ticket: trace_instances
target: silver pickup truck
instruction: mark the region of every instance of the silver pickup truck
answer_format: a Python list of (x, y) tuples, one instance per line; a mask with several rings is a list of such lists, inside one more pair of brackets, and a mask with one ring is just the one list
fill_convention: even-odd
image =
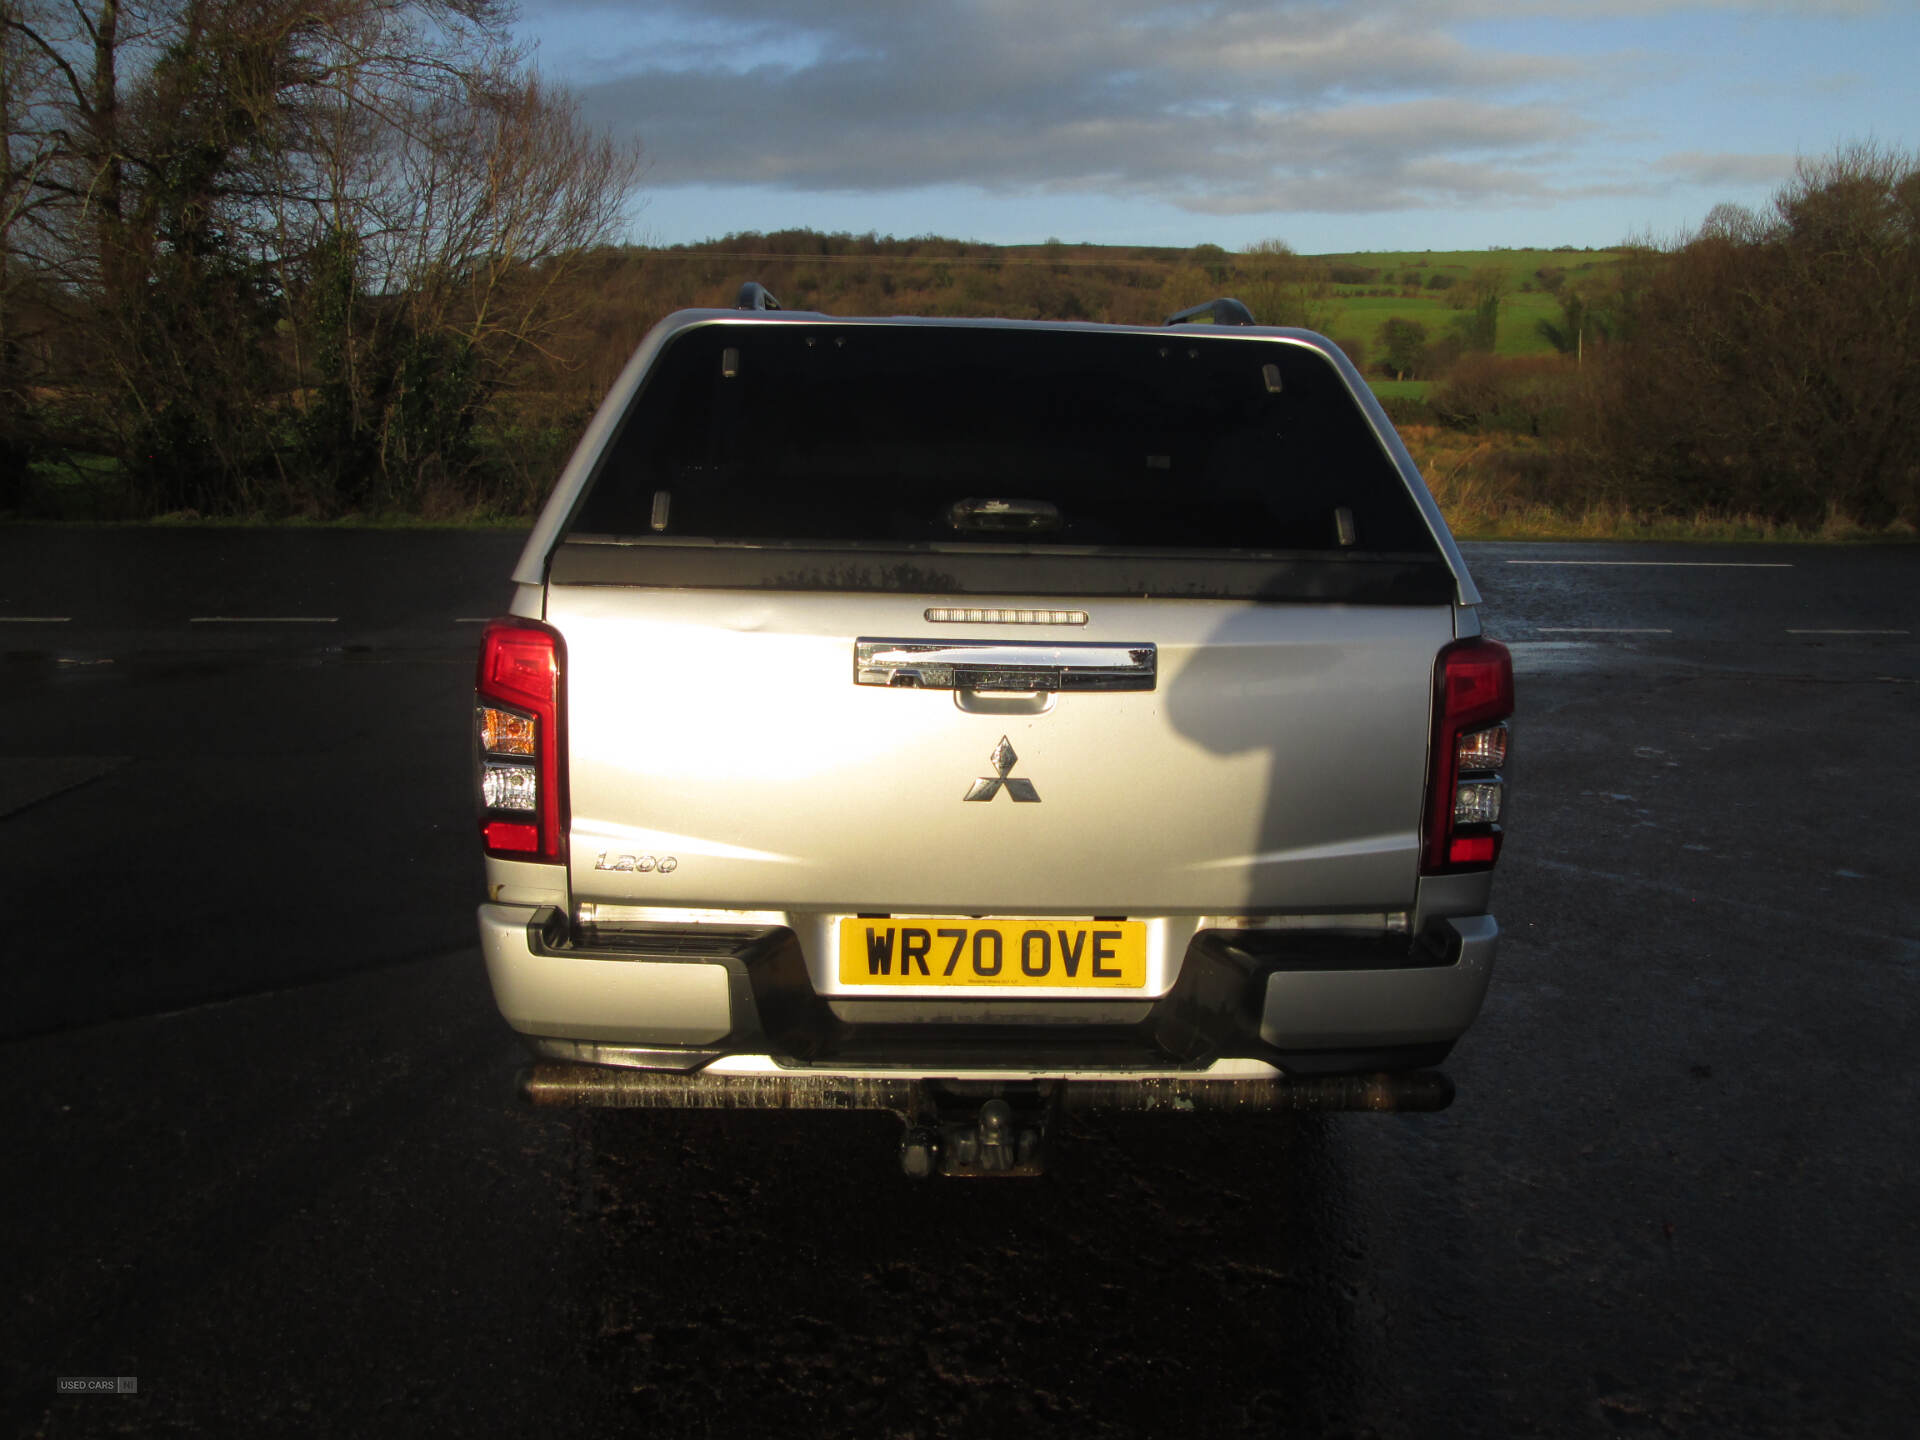
[(1453, 1093), (1438, 1065), (1481, 1008), (1498, 936), (1487, 906), (1500, 835), (1512, 671), (1506, 650), (1480, 636), (1475, 586), (1417, 470), (1367, 386), (1337, 348), (1307, 331), (1256, 328), (1232, 300), (1151, 327), (786, 313), (750, 284), (738, 309), (676, 312), (649, 333), (586, 431), (515, 568), (512, 613), (486, 627), (474, 705), (487, 896), (478, 921), (498, 1008), (535, 1054), (523, 1086), (535, 1102), (640, 1106), (886, 1108), (901, 1114), (908, 1173), (1033, 1173), (1062, 1107), (1439, 1109)]

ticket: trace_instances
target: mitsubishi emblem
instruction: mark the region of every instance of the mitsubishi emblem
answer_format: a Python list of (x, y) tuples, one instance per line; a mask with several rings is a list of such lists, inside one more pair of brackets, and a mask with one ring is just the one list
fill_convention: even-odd
[(1004, 786), (1014, 802), (1038, 803), (1040, 798), (1032, 782), (1023, 778), (1010, 778), (1009, 773), (1019, 759), (1007, 737), (1003, 736), (988, 758), (997, 773), (994, 777), (982, 777), (974, 781), (963, 800), (984, 802), (993, 800)]

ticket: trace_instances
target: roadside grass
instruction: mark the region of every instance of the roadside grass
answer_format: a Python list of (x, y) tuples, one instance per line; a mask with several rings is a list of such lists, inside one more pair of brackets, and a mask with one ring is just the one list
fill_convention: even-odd
[[(1457, 299), (1473, 271), (1496, 265), (1507, 274), (1495, 350), (1501, 356), (1548, 355), (1552, 347), (1539, 332), (1539, 320), (1560, 318), (1559, 303), (1537, 272), (1551, 266), (1575, 284), (1623, 261), (1628, 251), (1563, 249), (1361, 252), (1310, 257), (1332, 266), (1349, 265), (1376, 272), (1370, 281), (1332, 285), (1328, 333), (1365, 342), (1368, 383), (1390, 410), (1454, 531), (1464, 538), (1794, 542), (1914, 541), (1911, 525), (1872, 531), (1840, 515), (1812, 528), (1785, 526), (1753, 515), (1647, 513), (1572, 491), (1563, 457), (1546, 441), (1504, 432), (1472, 434), (1437, 427), (1425, 405), (1439, 385), (1433, 380), (1397, 380), (1378, 375), (1380, 327), (1393, 315), (1419, 321), (1437, 341), (1465, 314)], [(146, 524), (169, 527), (431, 530), (521, 530), (530, 523), (547, 475), (555, 473), (573, 432), (549, 419), (543, 427), (493, 426), (480, 439), (515, 463), (503, 467), (490, 503), (472, 504), (446, 493), (423, 496), (418, 511), (380, 510), (319, 518), (307, 515), (208, 516), (185, 510), (139, 519), (146, 508), (113, 458), (82, 453), (35, 463), (21, 507), (0, 517), (6, 524)], [(1435, 274), (1454, 279), (1453, 289), (1426, 288)], [(1152, 253), (1152, 259), (1174, 265), (1185, 252)]]
[(1672, 543), (1877, 544), (1908, 544), (1920, 537), (1913, 527), (1897, 524), (1876, 531), (1844, 516), (1834, 516), (1818, 528), (1805, 528), (1783, 525), (1758, 516), (1702, 511), (1690, 516), (1661, 516), (1602, 506), (1570, 513), (1542, 505), (1513, 506), (1494, 514), (1454, 510), (1443, 504), (1442, 511), (1458, 540), (1668, 542)]
[(157, 515), (145, 523), (162, 528), (303, 529), (326, 530), (525, 530), (531, 526), (534, 515), (505, 515), (486, 507), (477, 507), (470, 511), (431, 516), (394, 512), (351, 513), (323, 518), (296, 515), (280, 517), (251, 516), (243, 517), (203, 516), (192, 510)]
[(192, 510), (169, 512), (148, 517), (27, 514), (0, 512), (0, 525), (76, 528), (115, 528), (142, 527), (163, 529), (468, 531), (473, 530), (525, 531), (533, 524), (534, 515), (503, 515), (483, 508), (469, 513), (427, 517), (398, 513), (351, 513), (325, 518), (295, 515), (208, 516)]
[(523, 530), (531, 524), (532, 514), (502, 512), (497, 506), (475, 505), (427, 515), (397, 511), (352, 512), (328, 518), (299, 514), (205, 515), (191, 509), (144, 515), (128, 494), (117, 464), (108, 457), (78, 456), (67, 462), (36, 464), (26, 505), (12, 512), (0, 510), (0, 522), (9, 525), (246, 529)]
[(1836, 511), (1817, 526), (1790, 525), (1752, 514), (1700, 510), (1686, 515), (1643, 511), (1606, 498), (1571, 493), (1553, 494), (1551, 443), (1515, 434), (1471, 435), (1431, 425), (1401, 425), (1399, 431), (1456, 538), (1467, 540), (1593, 540), (1721, 543), (1911, 543), (1920, 537), (1914, 526), (1900, 522), (1876, 530)]
[[(1397, 427), (1455, 534), (1464, 539), (1835, 543), (1916, 541), (1912, 525), (1873, 530), (1837, 514), (1815, 528), (1785, 525), (1752, 515), (1705, 512), (1683, 515), (1649, 513), (1575, 491), (1564, 479), (1564, 461), (1551, 441), (1509, 432), (1469, 433), (1408, 419)], [(298, 515), (219, 516), (179, 511), (141, 518), (118, 465), (108, 456), (78, 454), (35, 466), (29, 507), (0, 517), (0, 524), (143, 525), (164, 528), (468, 531), (519, 531), (531, 524), (536, 496), (525, 511), (506, 509), (499, 499), (489, 505), (438, 504), (428, 515), (394, 510), (356, 512), (326, 518)], [(1380, 399), (1420, 410), (1434, 382), (1373, 379), (1371, 386)]]
[[(1815, 529), (1783, 525), (1757, 516), (1703, 511), (1690, 515), (1649, 514), (1603, 501), (1589, 503), (1570, 497), (1547, 500), (1531, 494), (1525, 478), (1548, 458), (1545, 442), (1518, 435), (1471, 436), (1429, 425), (1402, 425), (1399, 430), (1456, 537), (1465, 540), (1553, 541), (1558, 540), (1729, 543), (1911, 543), (1920, 538), (1912, 526), (1896, 525), (1876, 531), (1837, 514)], [(165, 513), (144, 520), (77, 514), (0, 515), (0, 524), (79, 527), (143, 525), (165, 529), (456, 531), (525, 531), (533, 514), (508, 514), (477, 508), (429, 517), (398, 513), (353, 513), (331, 518), (204, 516), (192, 511)], [(1375, 389), (1417, 396), (1427, 382), (1376, 382)]]
[(252, 529), (511, 530), (528, 528), (533, 514), (501, 509), (497, 504), (437, 504), (425, 513), (392, 509), (350, 512), (329, 518), (295, 512), (242, 515), (204, 515), (193, 508), (146, 515), (116, 458), (85, 452), (71, 452), (58, 458), (33, 461), (23, 506), (13, 512), (0, 511), (0, 523), (15, 525), (66, 525), (182, 527)]
[(26, 478), (25, 513), (18, 519), (41, 518), (108, 523), (128, 509), (127, 486), (118, 460), (110, 456), (75, 451), (54, 459), (36, 459), (29, 465)]

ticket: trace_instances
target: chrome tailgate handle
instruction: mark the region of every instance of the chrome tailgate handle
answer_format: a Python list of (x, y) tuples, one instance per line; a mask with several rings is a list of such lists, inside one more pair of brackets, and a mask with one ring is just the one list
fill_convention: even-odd
[(1157, 687), (1157, 653), (1154, 644), (1107, 644), (1092, 642), (934, 642), (859, 638), (855, 643), (855, 684), (876, 686), (992, 692), (1151, 691)]

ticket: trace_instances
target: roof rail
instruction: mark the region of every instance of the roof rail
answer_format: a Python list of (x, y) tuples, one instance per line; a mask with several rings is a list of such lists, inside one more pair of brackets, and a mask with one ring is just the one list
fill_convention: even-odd
[(1204, 316), (1221, 325), (1251, 326), (1256, 323), (1252, 314), (1246, 305), (1237, 299), (1222, 297), (1178, 312), (1168, 317), (1165, 324), (1171, 326), (1188, 322)]
[(745, 310), (768, 310), (777, 311), (783, 308), (778, 300), (760, 283), (753, 281), (747, 281), (741, 286), (736, 299), (735, 308)]

